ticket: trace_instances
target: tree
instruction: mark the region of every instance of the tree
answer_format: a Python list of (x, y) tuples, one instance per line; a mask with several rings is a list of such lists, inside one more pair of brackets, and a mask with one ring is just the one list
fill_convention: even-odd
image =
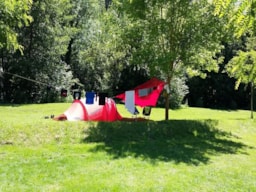
[(30, 11), (32, 4), (32, 0), (0, 0), (0, 57), (1, 58), (0, 63), (0, 97), (2, 100), (5, 95), (4, 91), (5, 77), (5, 66), (4, 66), (7, 58), (6, 54), (16, 52), (14, 51), (19, 50), (21, 54), (23, 50), (23, 46), (22, 43), (18, 41), (18, 33), (17, 29), (18, 29), (24, 26), (28, 26), (32, 21), (33, 20), (31, 16), (30, 15)]
[(227, 70), (230, 76), (237, 79), (235, 88), (237, 89), (241, 83), (250, 84), (251, 86), (251, 118), (253, 118), (253, 92), (255, 84), (256, 72), (256, 68), (255, 70), (256, 65), (255, 61), (256, 57), (256, 25), (256, 21), (255, 17), (256, 11), (256, 0), (239, 0), (233, 1), (215, 0), (216, 7), (215, 11), (221, 18), (224, 14), (229, 16), (230, 20), (228, 27), (235, 31), (234, 36), (239, 39), (242, 36), (246, 36), (248, 37), (245, 50), (238, 51), (237, 55), (229, 62), (227, 66)]
[(0, 0), (0, 19), (1, 17), (0, 24), (0, 49), (6, 49), (9, 51), (14, 51), (18, 49), (22, 52), (23, 46), (19, 43), (17, 38), (18, 36), (16, 29), (16, 28), (29, 25), (32, 21), (32, 17), (29, 15), (32, 4), (32, 0)]
[[(28, 102), (44, 102), (55, 101), (61, 88), (65, 88), (67, 89), (76, 81), (73, 77), (69, 67), (64, 61), (64, 56), (67, 51), (68, 44), (72, 33), (72, 29), (70, 26), (70, 19), (72, 18), (71, 9), (71, 4), (69, 0), (35, 0), (31, 9), (31, 15), (33, 18), (33, 22), (29, 26), (25, 26), (18, 30), (19, 34), (19, 42), (24, 45), (23, 55), (18, 52), (7, 54), (4, 64), (4, 71), (16, 75), (12, 75), (5, 76), (5, 82), (4, 89), (7, 101), (19, 103)], [(29, 81), (18, 77), (17, 75), (31, 79)]]
[(236, 79), (237, 79), (235, 88), (238, 89), (240, 83), (250, 84), (251, 88), (251, 117), (253, 120), (253, 98), (254, 94), (253, 91), (255, 87), (256, 81), (256, 37), (250, 37), (247, 42), (245, 51), (238, 51), (237, 56), (236, 56), (230, 60), (230, 61), (226, 67), (228, 72), (230, 76), (235, 78)]
[(240, 38), (245, 32), (251, 31), (255, 31), (255, 15), (256, 1), (254, 0), (213, 0), (213, 4), (215, 5), (215, 9), (214, 13), (221, 18), (227, 17), (229, 22), (227, 24), (227, 28), (233, 31), (234, 37)]
[[(117, 12), (111, 4), (108, 3), (111, 1), (97, 1), (99, 0), (85, 1), (80, 0), (80, 7), (81, 10), (73, 20), (77, 25), (77, 33), (73, 36), (72, 49), (70, 64), (73, 71), (77, 78), (78, 77), (86, 90), (103, 91), (112, 92), (115, 88), (118, 82), (120, 76), (120, 72), (125, 54), (124, 44), (121, 35), (123, 30), (122, 27), (126, 22)], [(107, 11), (106, 8), (106, 3), (107, 5)]]
[[(141, 45), (133, 52), (133, 56), (137, 54), (141, 61), (145, 59), (152, 72), (150, 73), (159, 75), (164, 78), (171, 91), (171, 81), (178, 73), (187, 73), (190, 75), (205, 75), (204, 71), (217, 70), (219, 61), (217, 59), (217, 55), (220, 51), (222, 47), (220, 43), (223, 38), (223, 25), (224, 19), (221, 20), (214, 16), (214, 9), (213, 5), (204, 0), (200, 1), (175, 0), (169, 1), (160, 0), (148, 1), (131, 0), (133, 1), (115, 1), (116, 3), (121, 5), (121, 10), (125, 10), (130, 17), (143, 28)], [(169, 119), (169, 103), (170, 93), (168, 93), (166, 97), (165, 109), (165, 119)], [(148, 53), (144, 55), (138, 53), (144, 53)], [(146, 60), (144, 56), (148, 57)]]

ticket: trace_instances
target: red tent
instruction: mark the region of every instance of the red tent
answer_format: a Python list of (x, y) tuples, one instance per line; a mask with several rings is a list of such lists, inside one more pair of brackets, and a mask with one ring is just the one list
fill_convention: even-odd
[(86, 104), (85, 99), (78, 100), (74, 100), (74, 101), (70, 107), (61, 115), (55, 118), (55, 120), (73, 120), (94, 121), (109, 121), (109, 122), (118, 120), (122, 120), (122, 116), (118, 113), (115, 102), (110, 98), (106, 98), (105, 103), (104, 105), (99, 105), (98, 100), (99, 102), (98, 98), (96, 99), (95, 99), (93, 104)]
[[(139, 85), (133, 89), (135, 92), (135, 105), (142, 106), (140, 107), (151, 106), (156, 106), (158, 98), (164, 87), (165, 83), (165, 82), (160, 80), (156, 78), (153, 78), (151, 79), (140, 85)], [(122, 100), (123, 101), (125, 101), (125, 93), (123, 93), (116, 96), (115, 97)]]

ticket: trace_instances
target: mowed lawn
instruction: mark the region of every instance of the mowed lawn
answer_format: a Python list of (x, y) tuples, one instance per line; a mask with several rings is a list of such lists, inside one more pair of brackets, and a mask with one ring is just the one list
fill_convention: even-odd
[[(228, 192), (251, 192), (256, 191), (256, 120), (251, 120), (249, 111), (241, 110), (231, 111), (184, 107), (178, 110), (170, 110), (170, 121), (164, 121), (164, 108), (153, 108), (149, 121), (140, 122), (136, 121), (107, 123), (101, 122), (59, 122), (45, 118), (51, 115), (59, 115), (69, 107), (71, 103), (58, 103), (54, 104), (14, 105), (0, 105), (0, 192), (27, 191), (88, 191), (96, 192), (100, 191), (133, 192), (139, 191), (148, 192), (168, 191), (179, 192)], [(117, 106), (121, 115), (125, 117), (131, 117), (122, 104)]]

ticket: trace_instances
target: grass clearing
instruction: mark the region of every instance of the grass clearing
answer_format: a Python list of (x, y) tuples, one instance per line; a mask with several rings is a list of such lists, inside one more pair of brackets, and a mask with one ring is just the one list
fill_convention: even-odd
[[(141, 122), (117, 122), (111, 123), (97, 122), (57, 122), (44, 117), (53, 114), (58, 115), (67, 109), (71, 105), (67, 103), (58, 104), (14, 105), (0, 106), (0, 166), (0, 191), (106, 191), (192, 191), (238, 191), (256, 191), (256, 120), (249, 119), (251, 112), (242, 110), (232, 111), (227, 111), (196, 108), (184, 108), (177, 110), (170, 110), (170, 121), (164, 121), (164, 109), (158, 108), (153, 108), (150, 119), (155, 121)], [(117, 107), (122, 116), (131, 117), (122, 104)]]

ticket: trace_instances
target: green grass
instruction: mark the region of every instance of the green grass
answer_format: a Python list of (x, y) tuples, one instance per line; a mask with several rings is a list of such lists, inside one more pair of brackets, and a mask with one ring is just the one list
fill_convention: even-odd
[[(44, 118), (46, 116), (62, 114), (71, 104), (66, 103), (61, 104), (10, 105), (0, 106), (0, 191), (94, 191), (153, 191), (173, 191), (177, 192), (190, 191), (216, 191), (220, 192), (229, 191), (256, 191), (256, 120), (251, 120), (249, 111), (240, 110), (234, 111), (227, 111), (185, 107), (178, 110), (170, 110), (170, 121), (164, 121), (164, 109), (154, 107), (149, 122), (117, 122), (111, 123), (97, 122), (59, 122)], [(122, 104), (117, 107), (122, 116), (131, 117)]]

